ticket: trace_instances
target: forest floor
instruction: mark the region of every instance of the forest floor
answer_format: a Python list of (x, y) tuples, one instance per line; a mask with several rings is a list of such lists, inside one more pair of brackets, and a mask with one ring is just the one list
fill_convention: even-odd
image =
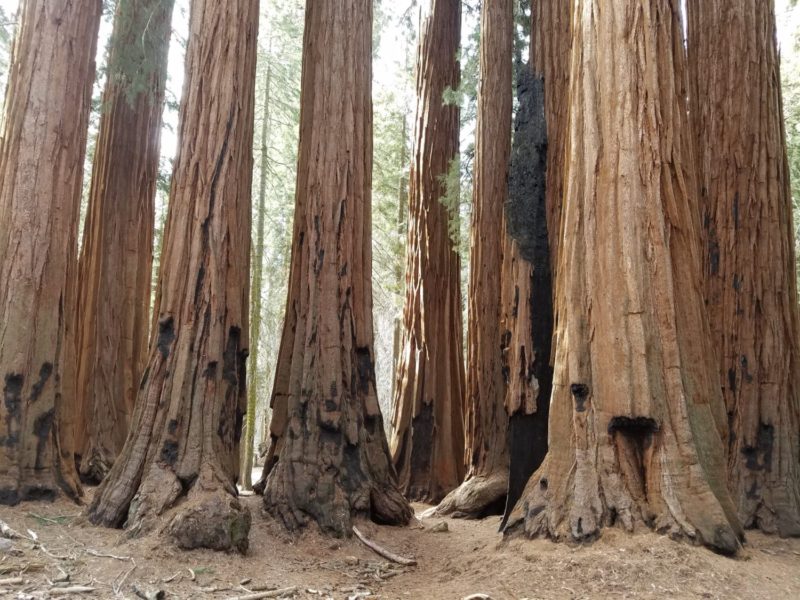
[[(24, 503), (14, 508), (0, 507), (0, 519), (22, 535), (39, 538), (36, 544), (28, 539), (13, 539), (13, 548), (0, 549), (0, 598), (32, 599), (65, 597), (63, 587), (86, 586), (95, 590), (66, 598), (204, 598), (225, 600), (261, 590), (295, 588), (281, 596), (298, 600), (318, 598), (351, 599), (460, 599), (478, 593), (496, 599), (660, 598), (781, 599), (800, 598), (800, 540), (783, 540), (750, 532), (747, 546), (738, 559), (724, 558), (709, 551), (650, 533), (630, 536), (615, 530), (606, 531), (600, 540), (586, 546), (573, 546), (541, 540), (503, 539), (497, 532), (499, 516), (476, 521), (429, 518), (407, 528), (382, 527), (366, 522), (358, 524), (366, 536), (393, 552), (416, 559), (419, 565), (408, 568), (386, 562), (357, 540), (335, 540), (310, 531), (294, 537), (262, 515), (260, 497), (243, 497), (254, 517), (247, 556), (206, 551), (181, 551), (156, 536), (127, 540), (120, 531), (92, 527), (79, 516), (80, 508), (66, 499), (50, 503)], [(416, 505), (418, 513), (427, 507)]]

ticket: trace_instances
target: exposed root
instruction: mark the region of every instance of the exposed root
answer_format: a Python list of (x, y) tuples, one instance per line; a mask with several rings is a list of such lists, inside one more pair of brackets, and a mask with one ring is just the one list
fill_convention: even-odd
[(457, 518), (481, 518), (491, 513), (499, 503), (504, 501), (508, 487), (508, 472), (494, 472), (488, 475), (478, 475), (466, 480), (457, 488), (448, 494), (442, 502), (436, 507), (434, 514), (440, 516), (451, 516)]
[(365, 545), (379, 555), (393, 562), (407, 566), (413, 566), (417, 564), (416, 559), (407, 558), (394, 553), (384, 548), (375, 542), (365, 537), (356, 526), (353, 526), (352, 530), (356, 537)]

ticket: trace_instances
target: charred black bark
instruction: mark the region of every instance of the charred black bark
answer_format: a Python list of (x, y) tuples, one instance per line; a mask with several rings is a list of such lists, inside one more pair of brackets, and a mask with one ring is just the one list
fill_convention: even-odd
[(554, 326), (553, 289), (548, 236), (546, 201), (547, 130), (544, 108), (544, 80), (532, 74), (529, 69), (521, 68), (518, 77), (518, 107), (515, 122), (509, 178), (509, 199), (506, 205), (507, 234), (518, 244), (521, 257), (532, 265), (530, 302), (532, 338), (531, 374), (538, 381), (538, 395), (535, 412), (528, 414), (522, 408), (510, 416), (509, 427), (510, 466), (508, 494), (501, 528), (505, 527), (509, 514), (519, 499), (529, 478), (542, 462), (547, 452), (547, 438), (550, 396), (552, 391), (553, 373), (551, 362), (551, 345)]

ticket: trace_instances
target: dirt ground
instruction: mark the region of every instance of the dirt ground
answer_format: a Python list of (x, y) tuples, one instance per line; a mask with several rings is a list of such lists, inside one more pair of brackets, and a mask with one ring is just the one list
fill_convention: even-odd
[[(202, 551), (180, 551), (156, 536), (130, 541), (119, 531), (92, 527), (79, 517), (80, 508), (65, 499), (50, 503), (25, 503), (13, 508), (0, 507), (0, 518), (19, 533), (39, 540), (17, 539), (0, 554), (0, 597), (20, 599), (65, 598), (157, 598), (156, 591), (162, 590), (165, 598), (217, 598), (225, 600), (271, 589), (295, 588), (272, 597), (354, 599), (460, 599), (477, 593), (496, 599), (715, 598), (724, 599), (800, 599), (800, 540), (783, 540), (750, 532), (746, 549), (738, 559), (724, 558), (705, 550), (649, 533), (631, 536), (611, 529), (592, 545), (572, 546), (540, 540), (503, 540), (497, 532), (499, 517), (478, 521), (427, 519), (403, 529), (359, 523), (363, 533), (386, 548), (419, 561), (416, 567), (403, 567), (386, 562), (357, 540), (335, 540), (310, 531), (293, 537), (261, 514), (260, 497), (245, 497), (254, 517), (248, 556)], [(65, 596), (64, 587), (87, 586), (95, 590)]]

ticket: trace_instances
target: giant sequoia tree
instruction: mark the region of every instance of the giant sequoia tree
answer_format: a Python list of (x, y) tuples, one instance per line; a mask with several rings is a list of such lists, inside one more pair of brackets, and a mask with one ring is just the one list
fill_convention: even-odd
[(784, 137), (773, 0), (689, 0), (688, 5), (690, 76), (700, 173), (705, 267), (705, 289), (711, 327), (731, 430), (728, 464), (729, 485), (743, 525), (786, 535), (800, 535), (800, 329), (798, 319), (792, 203)]
[(81, 492), (73, 460), (71, 413), (64, 410), (74, 391), (74, 349), (68, 344), (71, 312), (74, 306), (78, 222), (84, 158), (98, 28), (102, 9), (101, 0), (24, 0), (21, 5), (5, 106), (6, 110), (0, 161), (0, 374), (3, 397), (0, 414), (3, 427), (0, 436), (0, 502), (12, 504), (24, 499), (51, 498), (61, 489), (76, 497)]
[(75, 398), (76, 453), (81, 456), (80, 471), (82, 476), (99, 482), (109, 470), (125, 441), (147, 352), (154, 223), (154, 200), (159, 158), (161, 126), (173, 2), (169, 0), (128, 0), (117, 4), (110, 49), (109, 64), (95, 157), (84, 241), (78, 269), (77, 351), (78, 363), (77, 392)]
[(134, 532), (152, 527), (160, 517), (168, 521), (166, 529), (180, 547), (246, 550), (251, 515), (236, 499), (241, 424), (245, 406), (245, 366), (247, 356), (252, 153), (258, 0), (193, 0), (184, 92), (180, 116), (180, 147), (172, 183), (155, 310), (156, 321), (130, 433), (121, 453), (87, 511), (92, 523), (127, 527)]
[(510, 472), (506, 514), (513, 508), (530, 476), (541, 463), (547, 451), (547, 423), (552, 381), (551, 348), (554, 322), (552, 273), (557, 261), (564, 174), (564, 143), (567, 126), (567, 97), (569, 84), (570, 14), (571, 1), (566, 0), (555, 2), (533, 2), (529, 69), (518, 66), (519, 108), (517, 112), (511, 194), (506, 215), (502, 285), (504, 371), (507, 379), (506, 407), (509, 415)]
[(464, 483), (448, 495), (438, 507), (438, 513), (479, 516), (505, 497), (508, 484), (507, 417), (505, 406), (505, 387), (501, 356), (501, 275), (505, 203), (508, 191), (508, 168), (511, 142), (512, 90), (513, 0), (485, 0), (482, 6), (480, 52), (481, 83), (479, 88), (471, 240), (471, 265), (469, 285), (469, 314), (466, 411), (466, 459), (468, 471)]
[(266, 510), (292, 530), (315, 521), (321, 529), (338, 535), (350, 535), (354, 515), (365, 515), (380, 523), (406, 524), (412, 512), (396, 485), (375, 387), (372, 310), (371, 251), (372, 108), (371, 103), (372, 0), (328, 0), (307, 4), (304, 42), (299, 155), (289, 292), (272, 399), (271, 444), (265, 465), (265, 478), (262, 482)]
[[(575, 0), (573, 46), (582, 50), (572, 54), (565, 198), (557, 278), (557, 352), (549, 425), (549, 453), (532, 477), (510, 519), (510, 528), (560, 539), (586, 540), (598, 536), (603, 527), (647, 528), (693, 539), (730, 554), (738, 549), (741, 530), (726, 484), (723, 445), (726, 422), (715, 370), (704, 357), (712, 355), (708, 323), (703, 309), (694, 187), (684, 88), (684, 54), (677, 1), (665, 0), (633, 0), (610, 4), (595, 0)], [(605, 48), (614, 48), (614, 61), (604, 58)]]
[(463, 340), (459, 277), (460, 261), (450, 236), (452, 209), (448, 204), (447, 178), (459, 151), (459, 108), (444, 102), (445, 92), (459, 87), (460, 71), (457, 56), (460, 44), (461, 8), (459, 0), (431, 0), (421, 29), (416, 68), (417, 107), (414, 134), (414, 147), (410, 178), (405, 301), (401, 350), (395, 390), (391, 445), (392, 457), (402, 489), (410, 499), (435, 503), (460, 484), (465, 473), (463, 410), (464, 389)]

